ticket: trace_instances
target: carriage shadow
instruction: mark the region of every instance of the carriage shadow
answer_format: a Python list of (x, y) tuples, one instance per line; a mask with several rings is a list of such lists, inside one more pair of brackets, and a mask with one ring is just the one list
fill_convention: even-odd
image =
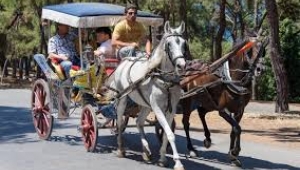
[[(0, 106), (0, 143), (24, 143), (37, 142), (41, 141), (36, 134), (33, 123), (30, 109), (26, 107), (14, 107)], [(75, 123), (67, 122), (73, 119), (79, 119), (71, 117), (66, 121), (62, 120), (54, 119), (53, 136), (47, 141), (62, 141), (67, 142), (70, 144), (81, 142), (81, 138), (76, 136), (69, 135), (59, 136), (54, 134), (61, 129), (76, 129), (78, 126), (73, 124)], [(34, 136), (31, 135), (34, 134)]]
[(0, 120), (1, 124), (0, 129), (0, 143), (11, 142), (19, 143), (32, 142), (37, 142), (37, 140), (28, 137), (27, 134), (28, 133), (34, 132), (34, 127), (32, 121), (32, 120), (29, 109), (24, 107), (14, 107), (0, 106)]
[(78, 136), (70, 135), (66, 135), (62, 136), (52, 136), (46, 141), (55, 142), (61, 142), (65, 143), (69, 145), (77, 145), (82, 146), (82, 138)]

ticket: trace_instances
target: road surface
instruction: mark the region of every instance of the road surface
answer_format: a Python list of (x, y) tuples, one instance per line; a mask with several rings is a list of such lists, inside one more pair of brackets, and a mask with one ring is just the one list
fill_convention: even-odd
[[(66, 170), (80, 170), (84, 169), (95, 170), (154, 170), (163, 170), (172, 169), (173, 162), (170, 156), (170, 166), (165, 168), (158, 167), (155, 163), (151, 164), (143, 163), (141, 156), (141, 143), (133, 120), (130, 122), (131, 126), (126, 129), (125, 136), (125, 145), (127, 149), (127, 158), (117, 158), (115, 154), (116, 144), (116, 137), (110, 133), (110, 129), (100, 129), (98, 145), (96, 153), (87, 153), (84, 149), (80, 134), (76, 128), (79, 122), (80, 111), (76, 109), (69, 119), (65, 120), (55, 120), (54, 129), (50, 141), (43, 141), (39, 140), (34, 130), (30, 113), (30, 97), (31, 93), (29, 90), (12, 89), (8, 90), (0, 90), (0, 170), (57, 170), (61, 169)], [(210, 149), (205, 149), (202, 144), (203, 140), (203, 136), (202, 132), (191, 132), (191, 136), (198, 138), (193, 138), (193, 142), (200, 154), (200, 158), (187, 159), (185, 156), (185, 137), (184, 132), (180, 130), (176, 130), (176, 143), (186, 170), (193, 170), (238, 169), (229, 164), (227, 155), (229, 143), (229, 139), (228, 134), (213, 134), (212, 139), (214, 143)], [(293, 170), (300, 169), (300, 148), (292, 150), (285, 148), (279, 148), (256, 142), (242, 141), (242, 150), (240, 155), (240, 159), (243, 164), (243, 169), (288, 169)], [(153, 154), (154, 163), (158, 158), (158, 153), (159, 145), (154, 133), (154, 128), (149, 125), (146, 129), (147, 134)]]

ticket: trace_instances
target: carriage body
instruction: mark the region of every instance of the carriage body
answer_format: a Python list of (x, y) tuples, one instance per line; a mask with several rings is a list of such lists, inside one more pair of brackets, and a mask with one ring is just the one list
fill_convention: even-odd
[[(96, 114), (100, 112), (98, 108), (99, 102), (99, 96), (98, 92), (102, 87), (98, 87), (100, 74), (96, 74), (97, 67), (100, 68), (98, 64), (93, 64), (89, 62), (91, 58), (88, 58), (87, 52), (83, 48), (81, 33), (82, 29), (89, 29), (106, 26), (111, 27), (120, 21), (124, 19), (124, 7), (118, 5), (103, 3), (69, 3), (65, 4), (45, 6), (42, 10), (42, 19), (48, 20), (48, 26), (52, 22), (64, 24), (74, 28), (78, 29), (80, 63), (81, 67), (80, 68), (73, 68), (70, 72), (71, 78), (64, 80), (59, 65), (53, 65), (53, 63), (48, 62), (44, 54), (36, 54), (34, 58), (37, 63), (43, 72), (45, 77), (37, 80), (34, 84), (32, 90), (32, 114), (34, 125), (38, 134), (41, 139), (47, 139), (51, 136), (54, 117), (61, 118), (68, 118), (70, 109), (71, 97), (71, 91), (74, 86), (79, 87), (79, 91), (89, 98), (84, 102), (85, 98), (80, 98), (78, 102), (83, 104), (82, 119), (81, 124), (79, 127), (83, 134), (83, 138), (87, 139), (92, 132), (94, 135), (93, 141), (84, 141), (85, 144), (88, 151), (93, 151), (97, 140), (97, 133), (93, 133), (97, 130), (98, 126)], [(155, 28), (163, 24), (163, 18), (157, 15), (147, 12), (138, 10), (137, 20), (147, 26)], [(114, 70), (120, 61), (114, 56), (113, 57), (105, 59), (105, 67), (104, 72), (105, 76), (109, 76)], [(48, 34), (50, 38), (51, 30), (52, 29), (48, 29)], [(92, 57), (93, 62), (97, 60), (92, 55)], [(81, 71), (81, 74), (77, 75), (78, 69)], [(95, 103), (97, 107), (95, 108)]]

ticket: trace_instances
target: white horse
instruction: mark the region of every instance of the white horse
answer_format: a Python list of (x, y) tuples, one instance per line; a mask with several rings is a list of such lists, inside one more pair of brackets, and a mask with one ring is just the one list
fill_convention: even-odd
[(160, 150), (160, 157), (159, 161), (160, 165), (164, 165), (168, 162), (165, 156), (168, 140), (171, 145), (173, 152), (173, 158), (175, 162), (174, 170), (185, 170), (180, 160), (175, 143), (175, 136), (170, 127), (172, 121), (176, 112), (176, 107), (179, 101), (181, 94), (181, 88), (179, 85), (179, 79), (185, 68), (186, 63), (185, 58), (185, 54), (187, 47), (187, 41), (182, 37), (185, 27), (185, 25), (183, 21), (180, 26), (174, 29), (170, 27), (168, 20), (163, 28), (165, 32), (160, 42), (149, 59), (145, 58), (137, 58), (129, 57), (124, 59), (114, 72), (114, 76), (112, 82), (113, 86), (119, 93), (116, 98), (117, 119), (118, 131), (118, 136), (117, 140), (118, 144), (118, 157), (125, 157), (125, 152), (123, 147), (122, 130), (125, 126), (122, 118), (128, 99), (129, 98), (139, 105), (141, 108), (137, 121), (137, 125), (138, 129), (141, 134), (141, 139), (143, 147), (143, 157), (147, 162), (150, 158), (151, 154), (143, 129), (145, 120), (151, 110), (156, 114), (157, 119), (166, 133), (167, 139), (165, 138)]

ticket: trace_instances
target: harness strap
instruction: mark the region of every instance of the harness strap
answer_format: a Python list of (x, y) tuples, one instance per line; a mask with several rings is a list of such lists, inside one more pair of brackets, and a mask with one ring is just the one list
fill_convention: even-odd
[[(140, 88), (138, 87), (139, 83), (134, 83), (130, 77), (130, 75), (129, 75), (132, 68), (134, 64), (138, 61), (140, 60), (136, 59), (131, 65), (128, 72), (127, 73), (127, 79), (129, 83), (129, 86), (132, 86), (131, 92), (133, 89), (136, 89), (138, 93), (146, 104), (149, 106), (150, 106), (150, 103), (147, 101)], [(146, 77), (143, 79), (146, 80)]]

